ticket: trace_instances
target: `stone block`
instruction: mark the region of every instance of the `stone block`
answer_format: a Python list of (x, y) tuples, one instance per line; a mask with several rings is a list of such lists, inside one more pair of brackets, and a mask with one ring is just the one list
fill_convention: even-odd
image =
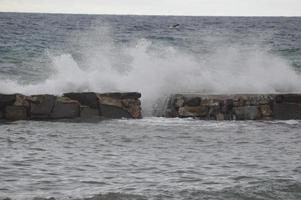
[(0, 94), (0, 109), (2, 109), (7, 106), (12, 105), (13, 105), (16, 100), (16, 94)]
[(190, 106), (200, 106), (201, 100), (201, 98), (199, 97), (194, 97), (186, 99), (185, 104), (185, 105)]
[(245, 106), (241, 107), (234, 107), (234, 113), (236, 117), (237, 120), (253, 120), (260, 119), (261, 117), (260, 112), (258, 106)]
[(125, 92), (121, 93), (119, 92), (115, 92), (113, 93), (102, 93), (97, 95), (99, 96), (108, 97), (116, 99), (137, 99), (141, 98), (141, 93), (135, 92)]
[(63, 100), (58, 100), (55, 104), (50, 116), (52, 120), (53, 119), (72, 119), (80, 117), (80, 105), (77, 101)]
[(92, 119), (99, 118), (100, 116), (99, 109), (94, 109), (87, 106), (81, 106), (80, 109), (80, 118), (83, 119)]
[(114, 106), (110, 105), (103, 104), (99, 104), (100, 113), (101, 117), (109, 119), (114, 119), (129, 118), (133, 118), (133, 116), (127, 111), (119, 107)]
[(183, 118), (187, 117), (191, 117), (195, 118), (200, 117), (204, 117), (208, 116), (209, 111), (208, 107), (202, 106), (196, 106), (198, 107), (194, 106), (194, 107), (189, 106), (186, 106), (179, 108), (178, 113), (179, 117), (183, 117)]
[(282, 120), (301, 119), (301, 103), (297, 104), (298, 103), (285, 103), (277, 104), (277, 103), (273, 105), (273, 119), (280, 120)]
[(78, 101), (81, 105), (87, 106), (94, 109), (98, 109), (98, 99), (96, 93), (90, 92), (85, 92), (83, 93), (65, 93), (64, 96), (70, 98), (70, 99)]
[(49, 119), (52, 111), (56, 102), (57, 97), (53, 95), (35, 95), (30, 97), (30, 111), (31, 119)]
[(28, 119), (28, 111), (26, 107), (22, 106), (6, 106), (5, 109), (5, 118), (6, 120), (15, 121), (20, 120), (24, 120)]

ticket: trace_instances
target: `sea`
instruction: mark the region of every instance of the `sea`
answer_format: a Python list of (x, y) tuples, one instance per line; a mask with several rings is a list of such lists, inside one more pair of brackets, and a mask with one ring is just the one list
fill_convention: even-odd
[(21, 121), (0, 123), (0, 199), (25, 200), (162, 200), (301, 200), (301, 121), (296, 120), (278, 121), (203, 121), (194, 119), (162, 118), (152, 116), (152, 110), (158, 99), (173, 93), (194, 92), (210, 94), (263, 93), (301, 93), (301, 17), (199, 17), (177, 16), (90, 15), (10, 13), (0, 13), (0, 93), (47, 94), (59, 95), (65, 92), (117, 92), (136, 91), (142, 93), (143, 119), (133, 120), (125, 119), (78, 123), (72, 122)]

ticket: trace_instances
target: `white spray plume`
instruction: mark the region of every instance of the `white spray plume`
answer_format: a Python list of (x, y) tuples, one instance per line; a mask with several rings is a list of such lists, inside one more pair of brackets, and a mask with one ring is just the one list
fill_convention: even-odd
[(149, 110), (154, 102), (163, 95), (179, 92), (228, 93), (266, 93), (289, 92), (301, 92), (301, 77), (287, 61), (258, 46), (254, 46), (246, 49), (238, 45), (220, 46), (216, 51), (202, 55), (192, 54), (170, 46), (157, 46), (145, 39), (140, 39), (124, 46), (115, 43), (106, 29), (102, 29), (81, 34), (72, 41), (80, 44), (80, 58), (75, 57), (69, 52), (58, 56), (50, 55), (52, 62), (52, 73), (47, 80), (36, 84), (22, 85), (12, 80), (1, 80), (1, 93), (17, 93), (32, 94), (43, 93), (60, 94), (73, 91), (77, 92), (90, 91), (100, 92), (121, 91), (137, 91), (142, 93), (143, 110)]

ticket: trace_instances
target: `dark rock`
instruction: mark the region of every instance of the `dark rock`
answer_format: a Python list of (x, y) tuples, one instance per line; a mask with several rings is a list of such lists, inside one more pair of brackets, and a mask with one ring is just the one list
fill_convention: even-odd
[(121, 93), (115, 92), (117, 93), (106, 93), (98, 94), (98, 96), (102, 96), (109, 97), (117, 99), (137, 99), (141, 98), (141, 93), (135, 92), (129, 92)]
[(282, 94), (280, 95), (276, 95), (275, 98), (275, 102), (278, 103), (301, 103), (301, 94)]
[(100, 117), (99, 109), (94, 109), (87, 106), (81, 106), (80, 109), (81, 110), (80, 113), (80, 118), (86, 120), (98, 118)]
[(80, 117), (80, 105), (78, 101), (75, 101), (61, 98), (57, 100), (51, 114), (51, 118), (54, 119), (69, 119), (76, 118)]
[(6, 120), (15, 121), (20, 120), (24, 120), (28, 119), (28, 109), (27, 111), (26, 107), (22, 106), (6, 106), (5, 109), (5, 118)]
[(133, 116), (127, 111), (119, 107), (110, 105), (103, 104), (99, 104), (100, 114), (103, 117), (109, 119), (114, 119), (129, 118), (133, 118)]
[(186, 99), (185, 104), (185, 105), (190, 106), (200, 106), (201, 100), (201, 98), (199, 97), (194, 97), (192, 98)]
[(49, 119), (52, 111), (56, 102), (57, 97), (53, 95), (35, 95), (30, 97), (30, 114), (32, 119)]
[(301, 103), (298, 104), (294, 103), (275, 103), (273, 106), (273, 119), (280, 120), (301, 119)]
[(16, 94), (0, 94), (0, 109), (2, 109), (6, 106), (13, 105), (16, 100)]
[(90, 92), (87, 92), (83, 93), (65, 93), (64, 96), (69, 98), (73, 100), (79, 101), (80, 104), (86, 106), (87, 106), (94, 109), (98, 109), (98, 101), (96, 93)]

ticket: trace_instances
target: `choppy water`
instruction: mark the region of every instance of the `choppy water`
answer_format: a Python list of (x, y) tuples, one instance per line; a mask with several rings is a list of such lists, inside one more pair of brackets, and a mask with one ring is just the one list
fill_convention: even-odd
[(210, 122), (187, 119), (176, 119), (146, 118), (141, 120), (120, 120), (104, 121), (96, 124), (84, 123), (19, 122), (11, 124), (0, 125), (0, 158), (1, 163), (0, 178), (0, 193), (4, 196), (20, 199), (40, 196), (45, 197), (54, 197), (58, 199), (86, 197), (102, 194), (115, 193), (120, 193), (113, 199), (134, 199), (135, 195), (147, 199), (296, 199), (301, 199), (301, 121), (239, 122)]
[[(95, 123), (36, 122), (19, 122), (7, 124), (0, 124), (0, 198), (29, 199), (36, 197), (54, 197), (58, 199), (69, 199), (94, 197), (99, 200), (106, 199), (216, 199), (258, 200), (269, 199), (301, 200), (301, 121), (231, 122), (210, 122), (187, 119), (168, 119), (147, 117), (141, 120), (112, 120)], [(300, 68), (301, 64), (301, 18), (168, 17), (71, 15), (21, 14), (0, 13), (0, 93), (20, 92), (28, 94), (39, 93), (59, 93), (74, 91), (139, 91), (143, 94), (142, 104), (145, 113), (151, 110), (151, 106), (158, 97), (171, 92), (203, 92), (222, 93), (253, 92), (301, 92)], [(175, 24), (180, 24), (178, 28), (170, 28)]]

